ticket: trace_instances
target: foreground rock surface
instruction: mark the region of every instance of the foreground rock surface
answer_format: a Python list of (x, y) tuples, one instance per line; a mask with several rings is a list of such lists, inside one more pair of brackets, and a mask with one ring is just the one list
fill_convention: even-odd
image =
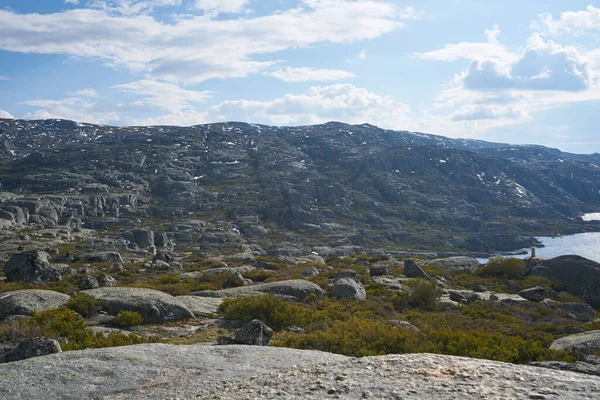
[(153, 323), (157, 324), (171, 322), (191, 318), (195, 318), (194, 314), (180, 301), (174, 297), (162, 292), (150, 289), (136, 288), (112, 287), (101, 288), (83, 291), (82, 292), (102, 301), (102, 309), (109, 314), (116, 316), (120, 311), (135, 311), (140, 313), (144, 319), (144, 323)]
[(65, 399), (99, 398), (110, 399), (220, 398), (225, 399), (259, 398), (264, 399), (318, 399), (334, 397), (349, 399), (374, 398), (404, 398), (433, 400), (454, 398), (467, 399), (572, 399), (597, 398), (600, 394), (600, 377), (528, 366), (520, 366), (490, 361), (428, 354), (395, 355), (357, 359), (322, 352), (255, 346), (211, 346), (203, 345), (181, 346), (157, 344), (135, 346), (67, 352), (13, 363), (0, 365), (0, 397), (7, 400), (26, 398)]

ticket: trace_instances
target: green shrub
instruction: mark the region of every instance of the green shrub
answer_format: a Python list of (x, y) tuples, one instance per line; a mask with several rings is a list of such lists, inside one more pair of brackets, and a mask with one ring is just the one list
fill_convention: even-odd
[(125, 327), (130, 327), (140, 325), (144, 320), (142, 316), (139, 312), (131, 311), (120, 311), (116, 317), (118, 322), (120, 326)]
[(407, 308), (421, 308), (427, 310), (432, 310), (436, 308), (438, 301), (442, 294), (441, 290), (434, 281), (419, 279), (409, 279), (405, 284), (409, 289), (409, 291), (399, 293), (392, 299), (394, 306), (397, 310), (403, 310)]
[(309, 310), (301, 306), (289, 303), (277, 297), (269, 295), (259, 295), (239, 298), (227, 299), (221, 304), (220, 309), (225, 319), (234, 320), (242, 320), (249, 321), (253, 319), (258, 319), (264, 322), (268, 326), (277, 331), (289, 326), (305, 326), (308, 320)]
[(565, 303), (575, 302), (576, 303), (586, 303), (586, 301), (579, 297), (572, 294), (568, 292), (560, 292), (558, 295), (558, 301)]
[(518, 279), (525, 276), (525, 266), (523, 260), (514, 258), (506, 258), (501, 256), (497, 256), (489, 259), (488, 263), (483, 266), (480, 271), (480, 275), (487, 276), (504, 277), (508, 279)]
[(64, 306), (76, 312), (80, 315), (84, 317), (88, 317), (99, 312), (102, 307), (102, 301), (96, 299), (92, 296), (82, 293), (73, 295)]

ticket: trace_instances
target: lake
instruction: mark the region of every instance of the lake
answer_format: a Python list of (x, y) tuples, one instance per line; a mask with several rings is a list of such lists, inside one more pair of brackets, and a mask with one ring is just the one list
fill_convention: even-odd
[[(537, 237), (545, 246), (544, 248), (536, 248), (536, 256), (552, 258), (563, 255), (578, 255), (600, 263), (600, 232), (590, 232), (585, 233), (555, 237)], [(594, 213), (590, 214), (585, 214), (582, 218), (587, 221), (600, 220), (600, 213)], [(527, 255), (512, 256), (510, 257), (523, 258), (529, 257), (530, 249), (523, 249), (529, 252)], [(479, 262), (487, 262), (487, 259), (480, 259)]]

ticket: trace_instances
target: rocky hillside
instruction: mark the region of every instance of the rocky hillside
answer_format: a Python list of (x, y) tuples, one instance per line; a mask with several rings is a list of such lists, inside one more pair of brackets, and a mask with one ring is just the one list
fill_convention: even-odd
[(408, 132), (383, 130), (371, 125), (348, 125), (334, 122), (316, 126), (276, 127), (238, 123), (215, 124), (186, 127), (110, 127), (59, 120), (0, 120), (0, 233), (6, 252), (15, 250), (25, 236), (16, 239), (13, 234), (27, 228), (46, 229), (45, 238), (64, 242), (78, 235), (104, 250), (168, 245), (199, 246), (206, 251), (264, 253), (295, 256), (316, 250), (321, 255), (354, 253), (372, 249), (402, 250), (419, 249), (461, 253), (468, 252), (488, 253), (497, 250), (511, 250), (535, 244), (534, 235), (600, 230), (600, 225), (585, 223), (577, 216), (600, 209), (600, 155), (575, 155), (540, 146), (516, 146)]
[(392, 399), (403, 398), (435, 400), (452, 398), (469, 399), (590, 399), (599, 397), (600, 377), (528, 366), (520, 366), (484, 360), (426, 354), (395, 355), (357, 359), (328, 353), (279, 348), (244, 346), (217, 347), (204, 345), (184, 346), (158, 345), (154, 344), (62, 353), (8, 364), (0, 365), (0, 394), (3, 399), (41, 398), (50, 399), (78, 399), (87, 398), (122, 399), (206, 398), (223, 399), (321, 399), (332, 398), (355, 399)]

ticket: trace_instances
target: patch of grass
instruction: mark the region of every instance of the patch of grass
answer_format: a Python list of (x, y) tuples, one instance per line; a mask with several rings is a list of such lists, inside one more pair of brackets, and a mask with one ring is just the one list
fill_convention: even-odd
[(120, 311), (116, 317), (119, 325), (126, 328), (139, 325), (143, 323), (143, 317), (139, 312), (131, 311)]

